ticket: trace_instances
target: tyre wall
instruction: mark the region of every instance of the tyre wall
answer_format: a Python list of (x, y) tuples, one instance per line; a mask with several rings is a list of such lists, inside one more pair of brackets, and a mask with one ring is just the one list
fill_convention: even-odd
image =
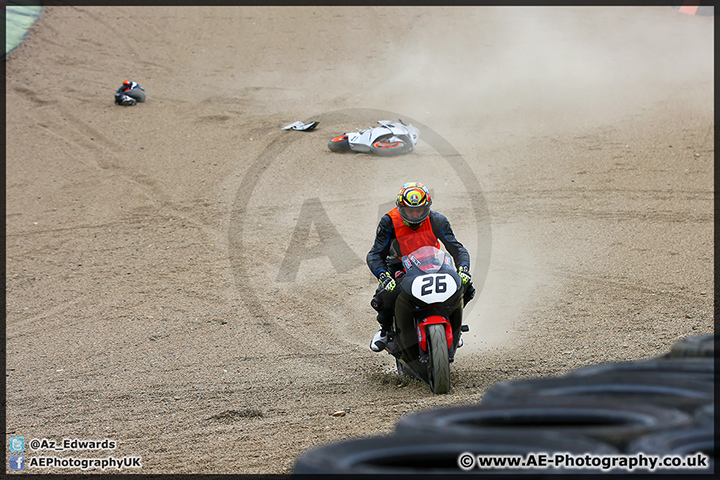
[[(708, 468), (655, 468), (655, 472), (676, 473), (714, 473), (714, 333), (686, 338), (675, 343), (666, 354), (653, 359), (595, 365), (574, 370), (562, 376), (500, 382), (490, 387), (479, 403), (417, 412), (404, 416), (398, 421), (392, 434), (335, 442), (305, 452), (296, 459), (293, 475), (329, 473), (379, 474), (406, 473), (481, 473), (478, 469), (460, 468), (462, 455), (525, 455), (536, 452), (605, 455), (694, 456), (699, 452), (707, 456)], [(606, 473), (599, 468), (578, 468), (553, 466), (541, 469), (504, 469), (502, 473)], [(628, 473), (627, 469), (615, 468), (609, 473)], [(633, 473), (649, 473), (648, 469), (636, 468)], [(489, 468), (483, 473), (500, 473)]]

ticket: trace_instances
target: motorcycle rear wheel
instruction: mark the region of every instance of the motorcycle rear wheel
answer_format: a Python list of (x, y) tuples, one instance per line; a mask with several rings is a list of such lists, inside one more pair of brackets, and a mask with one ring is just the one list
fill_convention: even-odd
[(328, 147), (331, 151), (336, 152), (347, 152), (351, 150), (350, 147), (348, 137), (347, 135), (340, 135), (335, 137), (328, 141)]
[(372, 144), (370, 148), (370, 153), (380, 156), (393, 156), (407, 153), (413, 149), (405, 142), (401, 140), (390, 141), (390, 137), (381, 137)]
[(447, 339), (444, 325), (440, 324), (434, 324), (428, 326), (426, 330), (428, 341), (429, 356), (428, 367), (428, 377), (431, 390), (436, 394), (442, 394), (447, 393), (450, 389), (450, 374), (449, 353), (447, 345)]
[(398, 373), (400, 376), (404, 376), (405, 374), (405, 369), (403, 365), (398, 358), (397, 360), (396, 358), (396, 365)]

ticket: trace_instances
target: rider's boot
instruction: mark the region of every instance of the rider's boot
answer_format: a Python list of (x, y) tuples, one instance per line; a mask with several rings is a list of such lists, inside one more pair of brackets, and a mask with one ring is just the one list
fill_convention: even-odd
[(387, 309), (379, 310), (376, 317), (377, 321), (380, 325), (380, 329), (375, 334), (370, 344), (370, 349), (375, 352), (380, 352), (384, 350), (388, 343), (388, 334), (392, 329), (392, 319), (393, 311), (391, 307)]
[(387, 331), (383, 327), (379, 327), (381, 328), (375, 334), (371, 342), (370, 347), (372, 351), (376, 352), (380, 352), (384, 350), (387, 345), (388, 340)]

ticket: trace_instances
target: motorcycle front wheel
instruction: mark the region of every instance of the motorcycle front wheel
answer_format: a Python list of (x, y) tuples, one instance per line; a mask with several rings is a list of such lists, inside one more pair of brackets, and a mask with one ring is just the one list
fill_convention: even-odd
[(350, 147), (348, 137), (347, 135), (341, 135), (331, 139), (328, 143), (328, 147), (331, 151), (336, 152), (345, 152), (350, 151)]
[(434, 324), (428, 326), (426, 330), (428, 342), (429, 355), (428, 368), (428, 376), (430, 388), (434, 394), (442, 394), (447, 393), (450, 389), (450, 373), (449, 354), (445, 326), (441, 324)]

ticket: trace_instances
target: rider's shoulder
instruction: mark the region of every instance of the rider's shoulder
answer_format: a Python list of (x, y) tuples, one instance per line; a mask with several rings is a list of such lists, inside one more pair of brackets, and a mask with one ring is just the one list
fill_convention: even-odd
[(384, 214), (381, 218), (377, 228), (377, 233), (378, 235), (384, 232), (393, 231), (394, 229), (394, 225), (392, 219), (389, 214)]
[(429, 219), (430, 217), (431, 222), (439, 221), (444, 222), (449, 222), (446, 216), (434, 210), (431, 210), (429, 214)]
[(393, 221), (391, 217), (390, 212), (388, 212), (381, 217), (380, 222), (381, 225), (393, 225)]

